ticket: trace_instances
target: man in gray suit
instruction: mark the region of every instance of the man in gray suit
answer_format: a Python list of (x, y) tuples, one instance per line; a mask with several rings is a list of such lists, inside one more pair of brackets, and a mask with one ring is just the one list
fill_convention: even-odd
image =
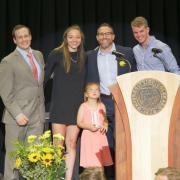
[(3, 121), (5, 124), (5, 128), (6, 132), (5, 139), (6, 154), (5, 161), (5, 169), (4, 176), (5, 180), (18, 180), (18, 171), (13, 171), (14, 167), (14, 161), (9, 158), (8, 154), (13, 148), (11, 141), (15, 141), (17, 138), (20, 142), (24, 140), (27, 145), (27, 137), (30, 135), (34, 135), (38, 136), (43, 134), (43, 129), (45, 120), (44, 97), (43, 89), (44, 67), (44, 61), (42, 53), (38, 51), (32, 50), (30, 47), (32, 36), (29, 28), (23, 25), (17, 25), (13, 30), (12, 34), (14, 43), (17, 45), (15, 51), (10, 54), (3, 59), (0, 64), (0, 94), (2, 98), (3, 102), (5, 106), (5, 111)]

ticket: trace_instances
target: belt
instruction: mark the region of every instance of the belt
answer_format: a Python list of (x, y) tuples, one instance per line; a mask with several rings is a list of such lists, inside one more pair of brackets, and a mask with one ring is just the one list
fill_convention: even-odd
[(113, 99), (113, 96), (112, 95), (108, 95), (102, 94), (99, 96), (109, 99)]

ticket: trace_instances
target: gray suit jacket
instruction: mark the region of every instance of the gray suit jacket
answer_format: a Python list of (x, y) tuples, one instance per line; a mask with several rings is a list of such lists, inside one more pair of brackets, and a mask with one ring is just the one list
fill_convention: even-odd
[(22, 112), (29, 120), (28, 125), (33, 124), (39, 120), (45, 123), (45, 119), (44, 96), (43, 88), (44, 70), (44, 61), (42, 53), (38, 51), (32, 50), (34, 55), (38, 61), (41, 68), (41, 72), (38, 84), (33, 73), (30, 67), (20, 53), (16, 50), (10, 54), (3, 59), (0, 64), (0, 94), (4, 103), (5, 107), (5, 113), (3, 119), (3, 123), (17, 125), (15, 118)]

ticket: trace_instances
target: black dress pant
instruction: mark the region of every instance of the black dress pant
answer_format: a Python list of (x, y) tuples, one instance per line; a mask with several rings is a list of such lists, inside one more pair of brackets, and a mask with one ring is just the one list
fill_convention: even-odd
[[(101, 100), (103, 104), (104, 104), (106, 108), (106, 112), (108, 121), (108, 130), (106, 136), (107, 134), (107, 138), (110, 150), (111, 155), (113, 162), (115, 162), (114, 153), (114, 129), (115, 121), (114, 104), (114, 100), (112, 99), (104, 98), (106, 97), (101, 97)], [(105, 169), (105, 173), (108, 180), (112, 180), (116, 179), (114, 177), (115, 173), (115, 169), (114, 165), (110, 165), (112, 166), (106, 166)]]

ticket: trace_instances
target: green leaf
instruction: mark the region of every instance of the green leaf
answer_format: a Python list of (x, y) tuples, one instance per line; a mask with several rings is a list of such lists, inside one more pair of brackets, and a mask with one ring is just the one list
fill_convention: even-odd
[(54, 178), (58, 175), (62, 175), (63, 173), (67, 171), (67, 168), (65, 168), (61, 166), (60, 166), (56, 169), (57, 170), (52, 173), (52, 178)]

